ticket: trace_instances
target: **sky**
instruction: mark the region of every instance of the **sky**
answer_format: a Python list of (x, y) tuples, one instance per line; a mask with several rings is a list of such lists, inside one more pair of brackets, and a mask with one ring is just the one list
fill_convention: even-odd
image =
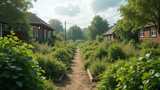
[[(90, 23), (95, 15), (100, 15), (103, 19), (107, 19), (111, 27), (114, 23), (116, 23), (118, 19), (121, 19), (118, 9), (121, 5), (126, 5), (126, 4), (125, 0), (37, 0), (37, 2), (33, 2), (33, 6), (35, 7), (29, 10), (30, 12), (34, 13), (43, 20), (48, 23), (49, 20), (52, 19), (57, 19), (61, 21), (64, 27), (64, 22), (66, 21), (67, 30), (70, 26), (76, 25), (80, 26), (82, 28), (88, 27), (90, 24)], [(112, 17), (113, 16), (115, 17)], [(113, 18), (110, 18), (111, 17)]]

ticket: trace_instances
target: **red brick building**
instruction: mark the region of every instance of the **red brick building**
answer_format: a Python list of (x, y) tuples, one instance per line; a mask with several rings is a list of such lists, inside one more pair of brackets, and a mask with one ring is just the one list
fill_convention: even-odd
[[(28, 21), (29, 19), (29, 24), (30, 24), (32, 28), (31, 27), (32, 31), (32, 35), (35, 39), (39, 40), (40, 39), (55, 38), (55, 36), (53, 34), (55, 30), (48, 24), (44, 21), (35, 15), (36, 14), (31, 13), (30, 17), (27, 17)], [(20, 39), (22, 39), (23, 35), (22, 37), (22, 31), (21, 31), (19, 27), (19, 29), (9, 28), (5, 28), (4, 25), (9, 23), (6, 21), (8, 20), (5, 20), (1, 15), (0, 18), (0, 37), (2, 36), (6, 36), (11, 33), (10, 32), (10, 31), (14, 31), (15, 35)]]
[(31, 13), (31, 16), (26, 18), (29, 20), (29, 23), (32, 27), (32, 34), (34, 38), (39, 39), (56, 38), (55, 37), (53, 34), (55, 30), (48, 24), (37, 16), (36, 15), (36, 14)]
[(156, 28), (152, 26), (154, 25), (146, 25), (146, 27), (142, 29), (139, 29), (138, 32), (139, 37), (138, 35), (139, 39), (139, 43), (143, 42), (143, 40), (146, 40), (144, 39), (149, 40), (156, 42), (160, 42), (160, 34), (159, 34), (157, 29), (154, 29)]

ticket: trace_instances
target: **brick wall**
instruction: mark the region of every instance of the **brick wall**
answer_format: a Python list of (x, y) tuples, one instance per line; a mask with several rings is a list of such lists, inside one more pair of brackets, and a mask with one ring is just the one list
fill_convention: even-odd
[(150, 35), (150, 31), (151, 27), (148, 27), (144, 29), (144, 37), (140, 37), (140, 29), (138, 32), (139, 37), (138, 35), (139, 39), (139, 43), (143, 42), (143, 40), (151, 40), (155, 42), (160, 42), (160, 34), (159, 34), (157, 29), (157, 36), (155, 37), (151, 37)]

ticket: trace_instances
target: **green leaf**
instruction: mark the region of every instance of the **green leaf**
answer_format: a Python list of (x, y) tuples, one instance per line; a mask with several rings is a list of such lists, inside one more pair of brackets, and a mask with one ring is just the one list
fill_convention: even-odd
[(15, 69), (17, 67), (15, 66), (9, 66), (13, 69)]
[(10, 73), (7, 71), (5, 71), (2, 73), (3, 77), (8, 78), (10, 77)]
[(16, 84), (20, 87), (24, 86), (23, 85), (23, 83), (19, 81), (17, 81)]
[(20, 70), (19, 71), (23, 69), (19, 67), (16, 67), (16, 70)]
[(17, 76), (12, 76), (13, 79), (17, 79), (19, 77)]

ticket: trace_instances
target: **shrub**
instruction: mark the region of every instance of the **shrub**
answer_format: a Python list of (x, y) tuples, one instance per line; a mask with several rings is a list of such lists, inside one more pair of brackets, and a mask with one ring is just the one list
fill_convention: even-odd
[(147, 57), (138, 58), (140, 59), (134, 58), (133, 59), (132, 57), (131, 62), (124, 64), (126, 65), (118, 70), (117, 71), (117, 81), (119, 81), (118, 86), (117, 84), (117, 89), (119, 90), (123, 89), (128, 90), (134, 89), (139, 90), (137, 89), (142, 90), (158, 90), (160, 87), (160, 57), (151, 56), (150, 57), (148, 53), (146, 56)]
[(96, 41), (99, 43), (103, 41), (103, 36), (101, 35), (97, 35), (96, 37)]
[(47, 41), (46, 43), (39, 44), (41, 43), (35, 42), (32, 43), (35, 48), (33, 50), (36, 54), (36, 52), (40, 53), (45, 54), (50, 54), (52, 51), (52, 47), (48, 45)]
[(85, 70), (86, 69), (90, 66), (90, 60), (86, 60), (83, 62), (83, 66)]
[(139, 53), (140, 55), (139, 50), (137, 50), (132, 44), (128, 44), (124, 46), (123, 45), (123, 50), (126, 56), (126, 58), (133, 57), (139, 57)]
[(56, 40), (52, 38), (48, 38), (50, 39), (41, 39), (37, 41), (41, 44), (44, 43), (46, 43), (50, 46), (54, 46)]
[(97, 89), (100, 90), (115, 90), (116, 87), (118, 83), (118, 81), (116, 81), (116, 77), (117, 79), (116, 75), (116, 71), (123, 66), (124, 66), (125, 62), (121, 60), (118, 61), (110, 65), (108, 63), (107, 69), (104, 73), (100, 75), (100, 77), (101, 81), (99, 83), (98, 81)]
[(144, 49), (141, 51), (141, 56), (144, 56), (149, 53), (149, 54), (153, 55), (160, 56), (160, 49), (148, 48)]
[(12, 31), (10, 36), (9, 34), (8, 37), (3, 37), (5, 38), (0, 37), (0, 74), (0, 89), (3, 90), (11, 90), (9, 89), (16, 90), (26, 89), (29, 90), (43, 90), (45, 86), (44, 79), (42, 79), (41, 72), (42, 71), (38, 64), (39, 63), (35, 60), (34, 59), (34, 54), (33, 54), (31, 49), (29, 49), (33, 47), (32, 46), (25, 43), (21, 44), (21, 42), (19, 42), (17, 37), (13, 37), (14, 33)]
[(121, 47), (117, 45), (113, 44), (115, 45), (110, 46), (108, 49), (108, 56), (111, 62), (113, 62), (119, 58), (121, 59), (125, 59), (125, 54)]
[(93, 76), (97, 76), (102, 73), (106, 70), (106, 63), (102, 61), (98, 60), (97, 61), (93, 61), (89, 67), (89, 69), (91, 73)]
[(63, 62), (57, 60), (52, 57), (52, 55), (48, 54), (49, 55), (38, 54), (37, 52), (36, 57), (37, 61), (38, 59), (39, 64), (45, 72), (44, 76), (48, 78), (50, 77), (54, 79), (57, 79), (62, 75), (66, 74), (67, 71), (65, 65), (64, 66)]
[(142, 49), (152, 48), (156, 49), (160, 48), (160, 43), (151, 41), (145, 41), (141, 43), (141, 44)]
[(94, 57), (97, 58), (101, 59), (106, 56), (107, 56), (108, 53), (106, 49), (100, 46), (98, 46), (96, 50), (94, 52)]

